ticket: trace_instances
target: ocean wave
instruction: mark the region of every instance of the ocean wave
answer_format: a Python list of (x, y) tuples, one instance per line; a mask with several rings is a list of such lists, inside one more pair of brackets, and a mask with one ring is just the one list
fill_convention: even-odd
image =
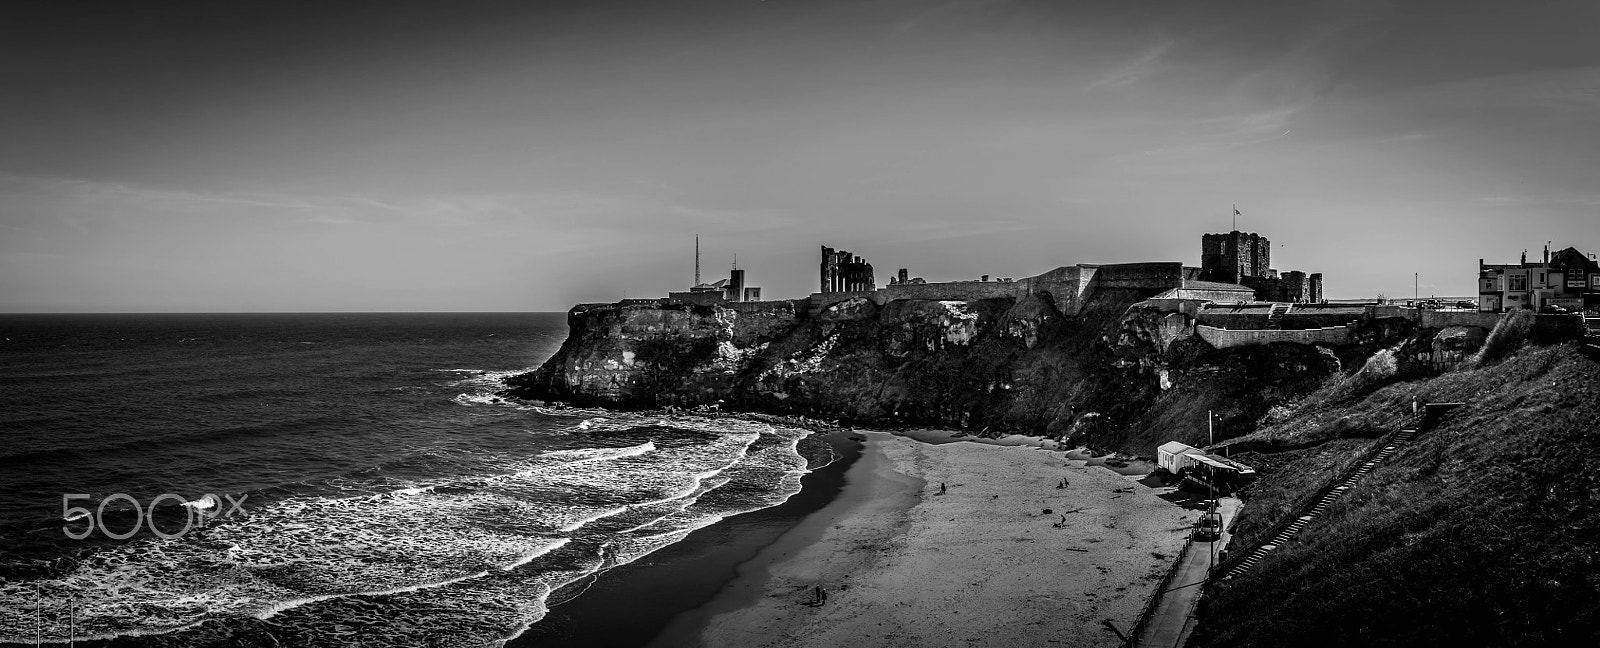
[(546, 416), (562, 418), (587, 417), (603, 417), (617, 415), (612, 411), (596, 408), (589, 408), (565, 406), (561, 407), (539, 406), (531, 406), (531, 410)]
[(507, 378), (533, 371), (536, 368), (529, 367), (520, 369), (502, 370), (458, 369), (435, 369), (436, 372), (459, 373), (470, 374), (470, 375), (454, 382), (448, 383), (448, 386), (457, 386), (474, 385), (492, 388), (496, 390), (503, 389), (505, 386), (503, 381)]
[(560, 460), (565, 462), (576, 463), (598, 461), (640, 456), (656, 450), (656, 445), (652, 440), (638, 445), (625, 447), (585, 448), (547, 451), (538, 456), (542, 458)]
[(477, 406), (492, 406), (505, 407), (517, 410), (528, 411), (536, 409), (534, 406), (522, 404), (513, 399), (505, 398), (492, 393), (479, 392), (475, 393), (461, 393), (451, 399), (457, 404), (470, 407)]
[[(252, 507), (244, 518), (224, 518), (179, 540), (139, 540), (91, 554), (70, 572), (46, 579), (0, 583), (0, 641), (32, 638), (32, 616), (26, 612), (35, 587), (80, 601), (80, 633), (102, 637), (134, 634), (221, 632), (205, 619), (253, 617), (292, 628), (308, 643), (338, 643), (341, 614), (366, 614), (360, 606), (387, 605), (374, 619), (401, 644), (477, 645), (516, 634), (545, 616), (550, 592), (594, 573), (641, 558), (727, 516), (778, 504), (796, 493), (806, 465), (796, 448), (807, 432), (742, 421), (611, 413), (602, 430), (664, 436), (629, 445), (551, 450), (523, 458), (485, 458), (495, 472), (407, 484), (373, 495), (371, 480), (330, 480), (330, 489), (350, 491), (350, 497), (296, 497)], [(435, 611), (419, 617), (407, 610), (426, 605)], [(186, 504), (202, 508), (218, 505), (204, 498)]]

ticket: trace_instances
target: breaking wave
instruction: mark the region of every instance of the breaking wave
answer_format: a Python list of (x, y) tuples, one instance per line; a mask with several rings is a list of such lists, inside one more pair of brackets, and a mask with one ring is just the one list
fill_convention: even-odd
[[(364, 639), (392, 645), (483, 645), (515, 635), (545, 616), (551, 592), (602, 570), (632, 562), (728, 516), (776, 505), (797, 492), (808, 464), (797, 448), (806, 432), (747, 421), (608, 413), (588, 417), (561, 410), (553, 428), (584, 445), (527, 454), (483, 452), (471, 473), (400, 482), (387, 478), (327, 480), (330, 496), (293, 496), (246, 507), (241, 517), (225, 517), (176, 539), (142, 538), (91, 553), (70, 570), (33, 580), (0, 581), (0, 641), (32, 643), (37, 619), (46, 641), (69, 636), (62, 601), (74, 600), (77, 639), (162, 634), (177, 645), (222, 642), (249, 644), (257, 632), (298, 645), (344, 643), (358, 627)], [(184, 504), (194, 510), (216, 510), (221, 503), (210, 495)]]

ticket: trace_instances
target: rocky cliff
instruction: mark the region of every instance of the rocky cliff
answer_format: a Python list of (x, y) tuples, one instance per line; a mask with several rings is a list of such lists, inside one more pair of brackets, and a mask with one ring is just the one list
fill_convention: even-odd
[(1149, 455), (1164, 440), (1206, 441), (1206, 411), (1218, 415), (1219, 438), (1246, 431), (1267, 409), (1315, 390), (1329, 377), (1409, 329), (1374, 323), (1368, 340), (1339, 349), (1290, 343), (1216, 350), (1194, 335), (1193, 316), (1141, 304), (1154, 290), (1109, 288), (1096, 291), (1067, 316), (1047, 294), (972, 300), (897, 300), (880, 303), (864, 295), (821, 306), (807, 300), (710, 305), (664, 302), (584, 305), (569, 312), (570, 335), (563, 347), (537, 371), (508, 380), (511, 396), (622, 408), (713, 405), (729, 410), (804, 414), (878, 425), (927, 425), (1044, 435)]

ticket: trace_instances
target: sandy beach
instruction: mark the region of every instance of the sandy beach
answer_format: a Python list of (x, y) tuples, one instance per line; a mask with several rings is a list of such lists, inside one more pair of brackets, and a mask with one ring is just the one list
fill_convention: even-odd
[[(1107, 620), (1126, 633), (1179, 550), (1195, 514), (1163, 501), (1129, 477), (1041, 448), (970, 443), (930, 444), (885, 433), (868, 433), (865, 452), (845, 475), (846, 484), (839, 496), (739, 567), (739, 575), (710, 602), (677, 618), (652, 645), (759, 646), (1105, 646), (1118, 640), (1102, 623)], [(811, 605), (816, 585), (829, 594), (825, 605)]]

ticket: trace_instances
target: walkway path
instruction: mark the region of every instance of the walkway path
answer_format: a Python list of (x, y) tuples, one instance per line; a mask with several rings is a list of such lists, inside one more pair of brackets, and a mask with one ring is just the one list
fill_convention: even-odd
[[(1192, 543), (1180, 558), (1182, 562), (1167, 589), (1157, 594), (1161, 599), (1137, 643), (1140, 648), (1174, 648), (1181, 645), (1192, 625), (1191, 617), (1208, 572), (1215, 562), (1214, 554), (1220, 554), (1232, 535), (1224, 531), (1220, 539), (1213, 543), (1199, 542)], [(1222, 528), (1227, 530), (1242, 503), (1238, 498), (1225, 497), (1218, 500), (1218, 511), (1222, 519)]]

